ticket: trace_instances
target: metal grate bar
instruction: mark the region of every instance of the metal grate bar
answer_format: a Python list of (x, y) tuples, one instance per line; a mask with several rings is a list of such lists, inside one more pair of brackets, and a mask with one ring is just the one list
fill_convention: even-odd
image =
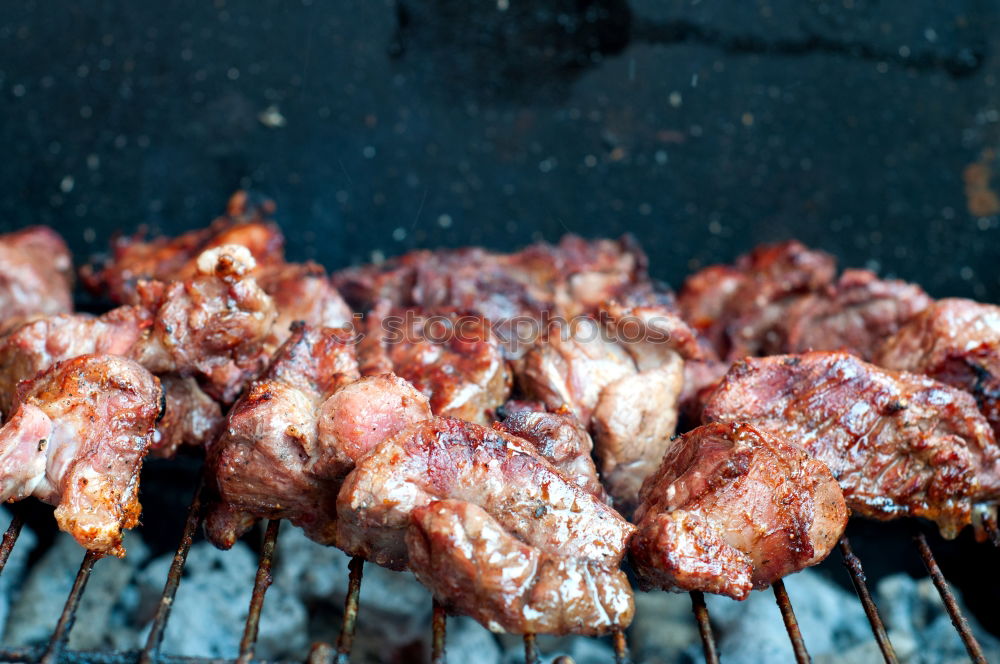
[(364, 559), (360, 557), (353, 557), (349, 563), (349, 582), (348, 589), (345, 599), (344, 615), (340, 633), (338, 637), (337, 648), (336, 664), (347, 664), (349, 661), (354, 639), (359, 602), (361, 584), (363, 575)]
[(201, 499), (204, 482), (200, 477), (188, 511), (178, 548), (175, 553), (146, 644), (139, 658), (139, 664), (153, 664), (158, 658), (166, 627), (188, 554), (192, 545), (194, 535), (201, 520), (202, 504)]
[(63, 610), (49, 643), (39, 662), (43, 664), (57, 664), (66, 645), (76, 616), (76, 612), (81, 598), (94, 565), (103, 555), (89, 550), (84, 557), (73, 585), (65, 603)]
[[(140, 651), (87, 651), (63, 650), (59, 660), (60, 664), (134, 664), (140, 655)], [(37, 647), (25, 647), (0, 650), (0, 661), (34, 664), (39, 661), (44, 651), (44, 646)], [(202, 657), (179, 656), (166, 654), (157, 656), (156, 664), (233, 664), (233, 660), (218, 659)], [(302, 664), (298, 662), (281, 662), (272, 664)]]
[(626, 638), (624, 632), (621, 628), (615, 628), (612, 632), (612, 643), (615, 655), (614, 664), (629, 664), (630, 660), (628, 650)]
[(957, 602), (944, 577), (923, 534), (919, 532), (915, 538), (920, 555), (941, 597), (952, 622), (960, 636), (972, 661), (978, 664), (986, 664), (987, 660), (966, 619), (958, 606)]
[(446, 659), (445, 645), (446, 637), (446, 613), (444, 608), (435, 598), (433, 604), (432, 627), (432, 645), (431, 664), (446, 664)]
[(539, 664), (539, 655), (536, 643), (536, 636), (533, 634), (525, 634), (523, 638), (524, 642), (525, 660), (525, 664)]
[(253, 657), (254, 647), (257, 639), (261, 612), (265, 594), (272, 582), (271, 572), (276, 542), (280, 525), (280, 519), (271, 519), (268, 523), (260, 553), (258, 568), (252, 593), (248, 615), (243, 636), (241, 640), (238, 664), (248, 664)]
[(866, 613), (876, 641), (881, 651), (886, 664), (897, 664), (898, 660), (881, 618), (866, 583), (866, 578), (859, 558), (854, 553), (846, 536), (840, 540), (839, 545), (844, 560), (844, 564), (850, 574), (854, 587)]
[(2, 543), (0, 546), (0, 572), (2, 572), (7, 562), (17, 540), (21, 532), (24, 522), (23, 516), (20, 511), (16, 511), (8, 528), (3, 536)]
[(719, 664), (719, 658), (710, 622), (708, 610), (702, 591), (691, 591), (690, 595), (692, 602), (692, 609), (697, 621), (704, 651), (706, 664)]
[(778, 580), (771, 585), (792, 645), (796, 660), (800, 664), (809, 664), (811, 660), (806, 649), (790, 600), (782, 580)]

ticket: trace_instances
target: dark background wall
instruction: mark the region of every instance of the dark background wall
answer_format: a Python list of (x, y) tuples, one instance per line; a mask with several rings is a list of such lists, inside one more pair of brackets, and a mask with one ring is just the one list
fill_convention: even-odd
[(593, 236), (634, 232), (650, 251), (653, 273), (676, 284), (691, 268), (730, 257), (761, 241), (793, 236), (839, 254), (844, 261), (921, 281), (933, 293), (1000, 299), (998, 207), (1000, 128), (1000, 12), (996, 2), (883, 0), (733, 2), (652, 0), (402, 0), (137, 3), (139, 2), (6, 2), (0, 17), (0, 230), (41, 222), (56, 225), (82, 255), (105, 247), (112, 232), (145, 224), (174, 233), (209, 221), (236, 187), (252, 187), (277, 199), (292, 258), (315, 257), (334, 267), (420, 246), (480, 243), (501, 249), (571, 231)]

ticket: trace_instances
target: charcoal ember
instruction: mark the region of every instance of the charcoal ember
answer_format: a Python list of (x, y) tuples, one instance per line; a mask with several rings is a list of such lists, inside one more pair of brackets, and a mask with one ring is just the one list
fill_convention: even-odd
[[(8, 647), (42, 645), (49, 641), (73, 584), (84, 553), (72, 537), (60, 533), (53, 545), (30, 569), (19, 594), (11, 608), (3, 641)], [(74, 629), (71, 633), (68, 646), (72, 649), (110, 649), (117, 644), (109, 638), (112, 615), (125, 588), (131, 583), (140, 563), (148, 557), (146, 548), (140, 537), (134, 533), (126, 533), (124, 540), (130, 554), (124, 559), (108, 557), (99, 561), (94, 567), (79, 606)], [(5, 568), (3, 576), (9, 576), (11, 571)], [(15, 552), (27, 542), (19, 542)]]
[[(541, 661), (547, 664), (551, 664), (560, 656), (569, 656), (575, 664), (604, 664), (615, 661), (613, 651), (607, 642), (584, 636), (563, 636), (539, 635), (536, 642)], [(504, 647), (502, 664), (524, 664), (524, 639), (515, 635), (500, 635)], [(451, 651), (449, 647), (448, 654), (450, 663)]]
[[(163, 652), (175, 655), (220, 658), (236, 658), (246, 619), (258, 561), (253, 552), (242, 542), (238, 542), (230, 551), (222, 552), (207, 542), (199, 542), (191, 548), (185, 568), (183, 581), (178, 588), (163, 642)], [(296, 657), (307, 649), (307, 610), (297, 597), (275, 583), (267, 592), (261, 617), (255, 656), (265, 659)], [(150, 620), (161, 595), (174, 554), (165, 554), (153, 560), (139, 575), (140, 604), (143, 620)], [(147, 624), (139, 641), (144, 644), (148, 628)], [(286, 526), (286, 534), (293, 529)]]

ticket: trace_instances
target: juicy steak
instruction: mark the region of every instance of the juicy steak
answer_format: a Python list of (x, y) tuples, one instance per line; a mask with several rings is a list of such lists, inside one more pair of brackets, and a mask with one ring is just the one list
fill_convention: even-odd
[(921, 375), (882, 369), (844, 353), (815, 352), (803, 354), (746, 359), (734, 365), (704, 408), (705, 421), (747, 422), (784, 440), (802, 446), (827, 465), (839, 481), (850, 508), (860, 515), (878, 519), (917, 516), (936, 521), (944, 537), (953, 538), (969, 522), (978, 523), (983, 510), (1000, 497), (1000, 452), (991, 429), (970, 395)]
[(710, 423), (682, 435), (671, 447), (656, 472), (645, 480), (635, 518), (638, 530), (629, 550), (642, 585), (680, 591), (701, 590), (744, 600), (753, 588), (763, 589), (781, 577), (822, 561), (837, 543), (847, 524), (848, 512), (842, 492), (826, 465), (798, 447), (745, 423)]
[(136, 362), (113, 355), (85, 355), (56, 364), (30, 381), (20, 384), (13, 412), (0, 431), (0, 483), (2, 500), (20, 500), (31, 495), (56, 506), (55, 517), (60, 528), (73, 536), (82, 546), (97, 552), (123, 556), (122, 531), (136, 526), (141, 508), (137, 496), (142, 461), (153, 441), (155, 421), (161, 415), (163, 394), (158, 380)]
[(971, 393), (993, 428), (995, 436), (1000, 437), (1000, 307), (963, 299), (943, 299), (934, 303), (887, 340), (876, 356), (875, 363), (888, 368), (923, 373), (935, 379)]

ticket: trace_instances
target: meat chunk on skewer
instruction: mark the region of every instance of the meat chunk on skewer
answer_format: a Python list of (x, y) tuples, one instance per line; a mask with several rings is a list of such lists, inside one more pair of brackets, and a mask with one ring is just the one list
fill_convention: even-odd
[(403, 538), (413, 509), (437, 499), (449, 498), (474, 503), (486, 510), (503, 528), (527, 544), (565, 557), (585, 559), (616, 567), (634, 528), (598, 498), (574, 484), (539, 455), (532, 444), (509, 434), (459, 420), (440, 417), (414, 424), (381, 443), (362, 458), (346, 479), (338, 499), (338, 545), (346, 551), (394, 569), (405, 568), (408, 559)]
[(36, 316), (55, 315), (72, 311), (72, 259), (63, 239), (50, 228), (39, 226), (24, 229), (16, 232), (0, 235), (0, 333)]
[(428, 309), (443, 307), (478, 313), (494, 323), (508, 357), (519, 357), (534, 341), (519, 338), (519, 323), (542, 321), (546, 315), (568, 318), (594, 310), (599, 304), (647, 283), (645, 256), (633, 239), (588, 241), (568, 234), (557, 245), (537, 244), (511, 254), (489, 252), (479, 248), (433, 251), (416, 251), (382, 263), (343, 270), (334, 275), (334, 284), (356, 310), (369, 311), (382, 300), (388, 300), (393, 307)]
[(746, 600), (752, 588), (763, 589), (782, 577), (824, 560), (846, 528), (848, 513), (842, 492), (826, 465), (798, 447), (745, 423), (716, 423), (699, 427), (678, 438), (665, 456), (658, 470), (645, 481), (635, 518), (638, 528), (629, 551), (642, 586), (681, 591), (701, 590)]
[(1000, 437), (1000, 307), (963, 299), (944, 299), (936, 302), (887, 340), (876, 356), (875, 363), (888, 368), (923, 373), (935, 379), (971, 393), (994, 430), (995, 435)]
[(663, 306), (627, 308), (612, 304), (602, 308), (600, 319), (577, 319), (567, 326), (553, 328), (546, 341), (529, 351), (521, 365), (520, 386), (525, 393), (544, 402), (550, 410), (568, 407), (592, 433), (602, 480), (619, 509), (627, 513), (634, 507), (642, 481), (658, 464), (675, 430), (684, 376), (682, 356), (701, 357), (696, 336), (676, 314)]
[(271, 353), (287, 339), (292, 323), (300, 321), (314, 327), (325, 327), (336, 328), (350, 324), (353, 319), (352, 312), (331, 283), (323, 267), (315, 263), (288, 263), (266, 266), (257, 272), (257, 280), (261, 288), (274, 300), (278, 315), (272, 330), (272, 337), (267, 344)]
[(518, 407), (510, 402), (504, 405), (505, 416), (501, 423), (495, 423), (493, 427), (532, 443), (537, 452), (573, 482), (606, 502), (608, 498), (598, 476), (592, 456), (593, 442), (590, 435), (575, 416), (566, 407), (554, 412), (530, 408)]
[(406, 382), (389, 374), (360, 379), (350, 332), (341, 329), (313, 328), (299, 324), (274, 358), (267, 372), (252, 384), (229, 413), (224, 434), (209, 447), (208, 463), (220, 501), (205, 522), (210, 540), (225, 549), (257, 518), (285, 518), (302, 527), (310, 538), (325, 544), (335, 544), (336, 496), (343, 478), (357, 459), (376, 444), (412, 422), (431, 417), (426, 398)]
[(414, 509), (406, 538), (410, 565), (415, 574), (450, 610), (471, 616), (493, 631), (514, 633), (573, 634), (597, 635), (630, 624), (634, 608), (629, 582), (622, 571), (589, 560), (563, 557), (526, 544), (510, 534), (483, 509), (471, 503), (442, 499)]
[(501, 406), (510, 394), (511, 378), (499, 341), (492, 331), (489, 322), (481, 316), (448, 310), (391, 310), (385, 301), (365, 318), (366, 335), (359, 347), (362, 370), (366, 375), (393, 372), (411, 383), (429, 398), (434, 415), (450, 416), (483, 424), (494, 421), (496, 409)]
[(811, 350), (824, 351), (849, 350), (867, 361), (871, 361), (877, 349), (884, 341), (932, 303), (931, 298), (917, 285), (897, 280), (882, 280), (869, 270), (846, 270), (835, 283), (815, 293), (802, 297), (788, 309), (784, 327), (784, 353), (799, 353)]
[(803, 295), (818, 291), (833, 281), (835, 274), (835, 260), (827, 253), (811, 250), (795, 240), (773, 245), (762, 245), (737, 260), (735, 266), (712, 266), (693, 275), (686, 280), (678, 297), (678, 304), (685, 319), (709, 340), (720, 358), (736, 360), (745, 356), (781, 352), (784, 347), (783, 330), (787, 309)]
[(145, 310), (155, 313), (152, 326), (132, 353), (139, 362), (155, 373), (175, 373), (199, 376), (206, 392), (219, 401), (231, 404), (248, 380), (260, 373), (268, 360), (263, 346), (270, 334), (277, 314), (273, 300), (262, 290), (250, 274), (256, 264), (248, 249), (238, 245), (225, 245), (202, 253), (198, 259), (198, 276), (184, 282), (142, 282), (139, 286), (139, 298)]
[(906, 516), (922, 517), (935, 521), (945, 537), (952, 538), (969, 522), (977, 525), (1000, 496), (1000, 452), (991, 429), (969, 394), (921, 375), (882, 369), (844, 353), (813, 352), (804, 354), (747, 359), (734, 365), (704, 408), (705, 421), (748, 422), (789, 442), (802, 446), (828, 466), (841, 485), (850, 508), (857, 514), (883, 520)]
[(157, 427), (157, 434), (151, 453), (156, 457), (172, 458), (181, 445), (202, 446), (214, 439), (225, 421), (220, 405), (203, 391), (194, 378), (168, 374), (160, 377), (165, 396), (165, 412)]
[(136, 526), (141, 508), (137, 496), (141, 463), (153, 440), (155, 423), (161, 413), (163, 397), (159, 381), (140, 365), (121, 357), (106, 355), (85, 355), (59, 363), (20, 387), (15, 409), (0, 432), (0, 483), (2, 500), (19, 500), (31, 495), (56, 506), (55, 517), (60, 528), (73, 536), (81, 545), (93, 551), (123, 556), (122, 531)]
[(246, 192), (236, 192), (229, 201), (226, 214), (207, 227), (188, 232), (176, 237), (160, 237), (147, 241), (140, 235), (118, 238), (113, 244), (110, 258), (100, 267), (88, 266), (81, 270), (82, 281), (91, 290), (119, 304), (137, 303), (139, 281), (183, 281), (199, 274), (198, 257), (206, 251), (226, 245), (236, 244), (247, 247), (259, 269), (284, 263), (284, 239), (278, 227), (265, 218), (273, 211), (273, 204), (267, 202), (260, 206), (252, 205)]

